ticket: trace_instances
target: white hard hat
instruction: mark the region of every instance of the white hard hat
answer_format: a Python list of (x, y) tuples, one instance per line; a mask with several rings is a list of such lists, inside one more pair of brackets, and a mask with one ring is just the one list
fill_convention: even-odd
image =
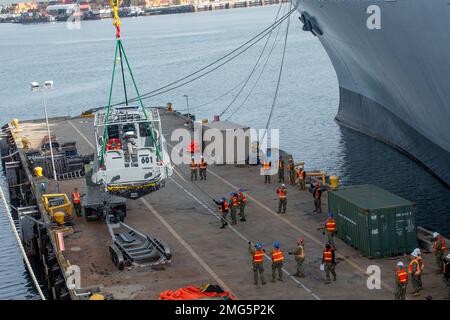
[(404, 265), (402, 261), (398, 261), (400, 262), (397, 262), (397, 266), (399, 267), (403, 267)]
[(418, 254), (419, 255), (421, 255), (421, 252), (420, 248), (416, 248), (415, 250), (414, 248), (414, 252)]
[(286, 187), (285, 186), (284, 182), (283, 184), (281, 184), (282, 187)]
[(437, 232), (433, 232), (432, 237), (435, 238), (439, 236), (440, 234)]
[(417, 252), (415, 251), (414, 250), (411, 254), (411, 256), (416, 257), (418, 256)]
[(450, 260), (450, 252), (446, 257), (446, 259)]

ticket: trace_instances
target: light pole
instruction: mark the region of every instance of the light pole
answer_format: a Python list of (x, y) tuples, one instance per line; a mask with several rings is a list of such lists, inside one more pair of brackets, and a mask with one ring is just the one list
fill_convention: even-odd
[(184, 96), (186, 99), (187, 110), (188, 114), (188, 119), (190, 123), (191, 116), (190, 118), (189, 104), (189, 100), (188, 95), (185, 94)]
[(53, 81), (44, 81), (44, 83), (40, 84), (36, 82), (32, 82), (31, 84), (31, 88), (32, 92), (40, 91), (42, 94), (44, 110), (48, 136), (51, 159), (53, 170), (53, 177), (56, 182), (57, 193), (58, 192), (59, 194), (59, 183), (57, 177), (56, 168), (54, 158), (53, 150), (52, 141), (50, 133), (50, 129), (48, 120), (48, 116), (46, 102), (46, 98), (45, 91), (53, 88)]

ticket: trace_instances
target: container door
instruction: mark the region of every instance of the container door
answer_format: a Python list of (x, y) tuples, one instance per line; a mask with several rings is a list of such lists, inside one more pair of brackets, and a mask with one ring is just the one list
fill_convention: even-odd
[(376, 257), (380, 250), (381, 238), (380, 226), (380, 222), (378, 218), (377, 213), (372, 211), (373, 212), (371, 212), (367, 214), (368, 222), (368, 254), (370, 257)]
[(394, 216), (391, 213), (384, 210), (380, 210), (379, 217), (379, 221), (380, 239), (379, 250), (375, 253), (377, 258), (378, 257), (392, 256), (395, 246), (395, 238), (392, 232), (394, 226), (392, 217)]
[(415, 212), (414, 207), (410, 206), (406, 207), (400, 207), (396, 209), (393, 215), (395, 218), (394, 223), (395, 223), (394, 227), (395, 233), (394, 235), (396, 244), (396, 254), (408, 253), (417, 247), (417, 240), (415, 228)]

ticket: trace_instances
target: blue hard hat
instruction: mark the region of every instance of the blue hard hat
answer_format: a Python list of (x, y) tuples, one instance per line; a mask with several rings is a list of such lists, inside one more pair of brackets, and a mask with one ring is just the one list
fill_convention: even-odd
[(275, 244), (274, 242), (274, 247), (277, 248), (281, 247), (280, 246), (280, 245), (277, 241)]
[(329, 217), (333, 217), (333, 215), (331, 212), (329, 213), (328, 214)]
[(222, 200), (226, 200), (226, 197), (224, 196), (223, 195)]
[(257, 248), (262, 248), (262, 245), (259, 241), (256, 245)]

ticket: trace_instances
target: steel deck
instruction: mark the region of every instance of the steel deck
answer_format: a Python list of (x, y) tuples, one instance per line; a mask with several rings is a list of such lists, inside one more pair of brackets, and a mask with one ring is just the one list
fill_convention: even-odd
[[(107, 226), (100, 221), (86, 222), (84, 217), (75, 218), (74, 226), (75, 232), (65, 237), (66, 256), (70, 262), (81, 267), (81, 287), (102, 286), (104, 292), (116, 299), (157, 299), (160, 292), (190, 285), (199, 286), (205, 283), (218, 284), (241, 299), (393, 299), (394, 274), (397, 258), (373, 260), (367, 259), (339, 239), (335, 239), (337, 249), (337, 281), (325, 285), (325, 274), (318, 269), (326, 237), (318, 229), (326, 214), (313, 213), (313, 201), (310, 193), (298, 191), (292, 186), (288, 186), (287, 214), (276, 214), (278, 204), (275, 192), (277, 177), (273, 175), (271, 184), (264, 184), (264, 177), (259, 175), (259, 168), (251, 166), (208, 165), (207, 180), (194, 182), (199, 188), (195, 187), (189, 179), (189, 165), (176, 166), (173, 176), (167, 180), (166, 187), (138, 200), (128, 200), (125, 223), (145, 234), (164, 240), (172, 250), (172, 264), (156, 269), (136, 268), (119, 271), (110, 258), (108, 248), (111, 242)], [(280, 242), (282, 250), (286, 252), (284, 282), (271, 283), (271, 263), (267, 255), (264, 263), (267, 285), (254, 286), (250, 255), (247, 250), (249, 241), (260, 242), (270, 251), (274, 242)], [(52, 122), (52, 133), (64, 141), (76, 141), (80, 154), (91, 154), (94, 149), (94, 134), (93, 119), (74, 118)], [(240, 187), (247, 189), (247, 220), (221, 230), (216, 207), (208, 195), (217, 199)], [(433, 254), (425, 253), (424, 290), (420, 297), (407, 297), (411, 299), (423, 299), (430, 294), (435, 300), (446, 297), (446, 288), (441, 275), (434, 275), (435, 265)], [(295, 260), (286, 253), (293, 250), (299, 237), (304, 237), (306, 254), (305, 269), (306, 278), (298, 278), (287, 275), (295, 273)], [(171, 131), (183, 127), (187, 120), (177, 114), (160, 111), (163, 131), (169, 144)], [(374, 265), (381, 268), (382, 289), (368, 290), (367, 285), (367, 268)], [(84, 178), (60, 181), (61, 191), (70, 194), (75, 186), (84, 193)], [(27, 131), (33, 133), (33, 128), (43, 130), (34, 123)], [(323, 205), (324, 213), (327, 206), (325, 200)]]

